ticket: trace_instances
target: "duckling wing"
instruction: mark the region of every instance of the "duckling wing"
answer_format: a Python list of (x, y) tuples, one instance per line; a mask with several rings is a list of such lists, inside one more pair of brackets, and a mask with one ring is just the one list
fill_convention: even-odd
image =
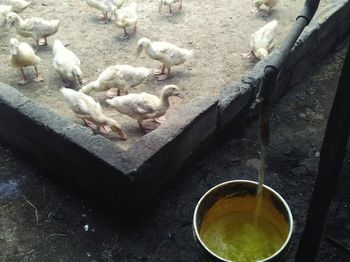
[(41, 18), (32, 17), (34, 18), (24, 20), (23, 26), (21, 26), (21, 30), (25, 31), (26, 32), (30, 32), (39, 36), (46, 36), (50, 34), (52, 34), (56, 32), (58, 28), (59, 21), (57, 20), (48, 21)]
[(84, 100), (80, 99), (76, 99), (72, 101), (71, 107), (74, 112), (79, 115), (90, 115), (88, 106), (86, 104)]
[(154, 106), (153, 104), (148, 101), (141, 101), (143, 102), (139, 102), (136, 107), (136, 111), (140, 114), (144, 115), (152, 113), (155, 111)]
[(121, 79), (123, 78), (123, 74), (121, 70), (116, 66), (111, 66), (107, 68), (100, 74), (99, 79), (101, 81), (105, 81), (107, 82), (112, 81), (116, 79)]
[(267, 50), (271, 48), (269, 47), (272, 47), (274, 42), (275, 32), (278, 24), (276, 20), (273, 20), (252, 34), (251, 39), (250, 46), (251, 44), (252, 49), (264, 48)]
[(153, 114), (159, 107), (160, 103), (160, 99), (156, 96), (144, 92), (140, 94), (139, 95), (139, 100), (138, 98), (136, 109), (139, 114), (146, 115)]
[(185, 62), (187, 58), (189, 58), (193, 55), (193, 51), (178, 47), (175, 45), (165, 42), (155, 42), (155, 50), (158, 50), (158, 55), (161, 61), (163, 58), (163, 62), (166, 60), (166, 63), (174, 65), (178, 65), (183, 63)]

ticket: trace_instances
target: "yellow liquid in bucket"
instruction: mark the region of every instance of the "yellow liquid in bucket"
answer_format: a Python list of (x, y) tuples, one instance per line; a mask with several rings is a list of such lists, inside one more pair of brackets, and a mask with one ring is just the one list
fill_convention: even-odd
[[(255, 197), (240, 197), (236, 198), (219, 200), (207, 213), (201, 225), (199, 234), (203, 242), (212, 252), (221, 257), (234, 262), (251, 262), (261, 260), (273, 255), (276, 251), (280, 249), (283, 244), (286, 240), (288, 233), (288, 226), (281, 215), (269, 204), (262, 198), (261, 207), (262, 205), (261, 214), (258, 218), (255, 215), (256, 206), (257, 202)], [(236, 204), (236, 210), (229, 210)]]
[(258, 224), (256, 225), (253, 213), (232, 213), (221, 218), (207, 228), (205, 232), (201, 232), (202, 239), (209, 249), (221, 257), (230, 260), (240, 262), (257, 261), (268, 257), (275, 253), (282, 245), (285, 239), (277, 230), (275, 226), (265, 219), (259, 218)]

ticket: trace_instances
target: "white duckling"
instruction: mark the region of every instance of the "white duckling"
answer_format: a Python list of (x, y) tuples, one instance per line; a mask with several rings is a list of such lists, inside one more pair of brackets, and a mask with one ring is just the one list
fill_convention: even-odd
[[(141, 53), (144, 48), (146, 53), (151, 59), (160, 61), (163, 65), (161, 70), (154, 73), (156, 74), (160, 74), (159, 80), (164, 80), (170, 78), (171, 72), (171, 66), (183, 64), (185, 61), (193, 56), (193, 50), (184, 49), (177, 46), (173, 44), (166, 42), (153, 42), (149, 39), (144, 37), (139, 40), (138, 43), (137, 56)], [(167, 69), (167, 73), (166, 76), (163, 75), (165, 73), (165, 69)]]
[(0, 0), (0, 4), (3, 4), (12, 6), (12, 11), (18, 13), (22, 12), (25, 9), (32, 3), (24, 0)]
[(123, 131), (121, 126), (118, 122), (113, 119), (106, 116), (102, 110), (101, 105), (98, 103), (91, 97), (81, 92), (66, 88), (62, 87), (60, 91), (68, 105), (75, 114), (76, 117), (82, 119), (87, 126), (91, 127), (90, 122), (96, 125), (97, 130), (100, 131), (101, 126), (105, 131), (107, 133), (105, 126), (109, 126), (112, 130), (118, 134), (122, 140), (127, 140), (127, 135)]
[(64, 46), (60, 40), (56, 39), (54, 42), (53, 47), (53, 52), (54, 56), (53, 61), (53, 65), (63, 81), (67, 80), (70, 81), (78, 81), (79, 85), (83, 83), (83, 76), (82, 72), (80, 68), (81, 63), (78, 57), (70, 50)]
[(269, 9), (261, 15), (264, 16), (269, 16), (271, 12), (271, 9), (277, 4), (277, 0), (255, 0), (255, 9), (252, 10), (253, 13), (257, 13), (257, 12), (261, 11), (261, 6), (264, 5)]
[(102, 13), (103, 14), (102, 19), (106, 24), (107, 22), (107, 21), (111, 19), (111, 16), (114, 11), (119, 8), (124, 4), (125, 0), (117, 0), (119, 1), (113, 0), (85, 0), (85, 2), (91, 7), (100, 10)]
[(172, 4), (179, 2), (180, 2), (180, 4), (178, 8), (178, 10), (181, 10), (182, 8), (182, 0), (160, 0), (159, 7), (159, 12), (161, 12), (162, 8), (163, 5), (168, 6), (169, 10), (169, 13), (172, 14)]
[(23, 80), (18, 83), (21, 84), (25, 84), (27, 81), (27, 77), (25, 76), (23, 68), (29, 66), (33, 66), (35, 70), (36, 74), (36, 79), (34, 81), (39, 82), (43, 80), (43, 78), (39, 76), (38, 70), (37, 67), (41, 60), (35, 53), (32, 47), (28, 44), (24, 42), (20, 42), (15, 38), (11, 38), (10, 41), (10, 53), (11, 51), (10, 62), (11, 66), (15, 67), (20, 68), (21, 72), (22, 72)]
[[(81, 88), (80, 91), (85, 93), (89, 93), (93, 91), (105, 91), (114, 88), (118, 89), (117, 93), (118, 97), (122, 91), (128, 94), (128, 88), (136, 86), (142, 83), (150, 74), (151, 70), (146, 68), (140, 67), (135, 67), (128, 65), (114, 65), (107, 68), (99, 75), (98, 79)], [(116, 95), (113, 93), (109, 93), (110, 96)]]
[(116, 8), (115, 14), (116, 18), (115, 22), (117, 26), (117, 27), (125, 29), (124, 30), (124, 37), (127, 38), (128, 36), (127, 30), (126, 28), (130, 26), (134, 27), (133, 33), (134, 35), (137, 29), (137, 24), (138, 18), (136, 12), (136, 8), (137, 6), (135, 1), (128, 6), (117, 9)]
[(47, 37), (48, 37), (58, 32), (59, 25), (61, 20), (47, 20), (40, 18), (34, 17), (27, 19), (23, 20), (18, 14), (12, 12), (7, 15), (7, 22), (9, 26), (14, 22), (17, 33), (18, 34), (24, 37), (30, 37), (34, 39), (39, 46), (39, 41), (44, 38), (44, 45), (47, 45)]
[(250, 58), (254, 56), (261, 60), (262, 59), (266, 57), (273, 48), (274, 46), (275, 34), (278, 24), (277, 20), (273, 20), (262, 27), (251, 35), (250, 44), (251, 51), (246, 54), (241, 55), (246, 58)]
[(154, 95), (143, 92), (138, 94), (130, 94), (123, 96), (115, 97), (111, 99), (107, 99), (106, 102), (112, 107), (119, 112), (127, 115), (137, 120), (140, 130), (145, 132), (145, 128), (142, 124), (142, 121), (148, 119), (154, 119), (163, 116), (169, 108), (169, 96), (181, 96), (178, 89), (177, 85), (168, 85), (163, 87), (160, 98)]

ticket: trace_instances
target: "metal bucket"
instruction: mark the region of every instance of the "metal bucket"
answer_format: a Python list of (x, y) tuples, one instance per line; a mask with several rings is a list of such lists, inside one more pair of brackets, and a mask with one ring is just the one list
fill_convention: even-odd
[[(204, 227), (228, 214), (233, 214), (239, 212), (255, 212), (256, 208), (256, 195), (258, 183), (253, 181), (245, 180), (233, 180), (217, 185), (205, 193), (199, 201), (196, 206), (193, 219), (193, 230), (195, 240), (206, 261), (232, 261), (221, 256), (208, 247), (200, 234), (201, 228), (204, 224)], [(262, 207), (265, 212), (260, 214), (267, 220), (283, 231), (283, 241), (279, 249), (269, 256), (256, 261), (284, 261), (289, 252), (292, 243), (293, 223), (293, 218), (290, 210), (284, 199), (275, 191), (269, 187), (264, 185), (262, 197), (263, 201)], [(240, 199), (253, 199), (254, 196), (255, 205), (252, 201), (244, 203)]]

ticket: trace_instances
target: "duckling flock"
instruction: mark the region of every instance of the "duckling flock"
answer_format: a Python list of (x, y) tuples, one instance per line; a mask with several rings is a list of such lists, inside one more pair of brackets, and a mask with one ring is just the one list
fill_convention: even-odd
[[(106, 91), (107, 96), (111, 97), (104, 102), (119, 112), (137, 120), (140, 130), (147, 132), (142, 122), (150, 118), (158, 123), (169, 107), (169, 96), (182, 96), (177, 85), (167, 85), (163, 87), (159, 97), (147, 93), (129, 94), (129, 89), (140, 84), (150, 77), (152, 70), (142, 67), (136, 67), (129, 65), (111, 65), (101, 72), (97, 79), (83, 86), (77, 91), (70, 88), (62, 87), (60, 91), (68, 106), (74, 113), (76, 117), (82, 119), (87, 126), (98, 131), (106, 134), (111, 131), (115, 132), (122, 140), (126, 140), (127, 136), (122, 127), (116, 120), (106, 116), (100, 104), (93, 99), (89, 94), (96, 92)], [(57, 33), (60, 25), (60, 20), (47, 20), (35, 17), (24, 19), (18, 14), (31, 4), (25, 0), (0, 0), (0, 24), (4, 23), (9, 27), (13, 24), (19, 36), (33, 38), (39, 51), (41, 45), (48, 45), (47, 38)], [(139, 56), (144, 49), (145, 54), (150, 58), (161, 62), (161, 69), (153, 71), (159, 81), (171, 78), (171, 66), (180, 65), (193, 56), (193, 50), (182, 48), (168, 42), (156, 41), (143, 37), (138, 41), (136, 49)], [(106, 23), (114, 18), (115, 25), (124, 30), (124, 38), (128, 38), (137, 31), (137, 2), (125, 5), (125, 0), (84, 0), (90, 7), (100, 10), (102, 14), (102, 22)], [(84, 82), (80, 59), (57, 38), (53, 44), (53, 67), (61, 78), (62, 82), (67, 84), (76, 83), (82, 86)], [(34, 67), (36, 75), (35, 81), (39, 82), (44, 80), (37, 71), (41, 58), (35, 54), (34, 50), (27, 42), (20, 42), (15, 38), (11, 38), (9, 43), (10, 51), (10, 65), (20, 69), (23, 79), (18, 83), (25, 84), (28, 80), (24, 72), (24, 68), (30, 66)], [(242, 56), (248, 58), (254, 56), (262, 60), (274, 48), (274, 36), (278, 24), (275, 19), (252, 34), (250, 42), (251, 52)], [(269, 15), (271, 10), (276, 4), (278, 0), (256, 0), (254, 12), (261, 12), (265, 16)], [(172, 6), (178, 3), (178, 10), (182, 10), (182, 0), (159, 0), (159, 12), (162, 11), (163, 6), (167, 6), (171, 15), (173, 11)], [(264, 5), (268, 8), (267, 13), (260, 9)], [(133, 27), (131, 35), (128, 31), (129, 27)]]

